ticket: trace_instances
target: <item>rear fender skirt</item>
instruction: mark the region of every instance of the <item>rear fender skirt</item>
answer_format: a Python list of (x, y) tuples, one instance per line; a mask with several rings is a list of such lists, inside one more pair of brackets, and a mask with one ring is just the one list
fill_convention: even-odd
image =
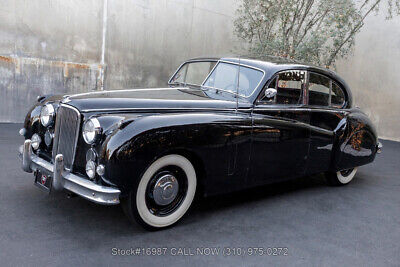
[(351, 115), (340, 122), (337, 129), (335, 131), (334, 152), (334, 157), (332, 157), (332, 171), (337, 171), (356, 167), (370, 163), (374, 160), (377, 150), (377, 139), (376, 132), (366, 114), (361, 113)]
[(346, 143), (346, 144), (341, 146), (341, 156), (337, 164), (337, 170), (341, 170), (356, 167), (367, 164), (373, 161), (375, 157), (376, 153), (376, 140), (370, 131), (364, 128), (356, 132), (354, 132)]

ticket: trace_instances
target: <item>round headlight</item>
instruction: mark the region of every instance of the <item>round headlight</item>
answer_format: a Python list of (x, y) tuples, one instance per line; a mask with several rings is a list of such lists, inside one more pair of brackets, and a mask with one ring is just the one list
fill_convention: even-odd
[(52, 143), (54, 135), (50, 130), (47, 130), (44, 137), (44, 140), (47, 147), (51, 147), (50, 146)]
[(55, 113), (53, 105), (49, 104), (46, 104), (46, 105), (42, 107), (40, 114), (40, 120), (42, 125), (46, 127), (50, 125), (53, 122)]
[(87, 151), (86, 156), (86, 161), (96, 161), (97, 155), (96, 151), (92, 148), (91, 148)]
[(34, 150), (37, 150), (39, 148), (41, 141), (41, 139), (39, 135), (35, 133), (35, 134), (32, 135), (31, 140), (31, 145)]
[(82, 130), (83, 137), (84, 139), (87, 144), (91, 144), (95, 142), (99, 136), (101, 132), (101, 127), (99, 121), (95, 118), (93, 118), (86, 121), (83, 126), (83, 132)]
[(85, 168), (87, 176), (91, 179), (94, 179), (96, 172), (96, 164), (92, 161), (88, 161)]

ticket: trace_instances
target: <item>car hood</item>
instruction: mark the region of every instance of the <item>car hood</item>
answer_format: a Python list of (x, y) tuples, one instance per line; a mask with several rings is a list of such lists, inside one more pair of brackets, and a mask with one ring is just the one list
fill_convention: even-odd
[[(211, 92), (193, 89), (183, 88), (158, 88), (154, 89), (137, 89), (123, 90), (103, 91), (66, 96), (62, 102), (75, 107), (82, 112), (107, 111), (145, 110), (184, 109), (232, 109), (236, 108), (236, 100), (230, 96), (224, 96), (220, 93)], [(228, 97), (232, 98), (231, 101)]]

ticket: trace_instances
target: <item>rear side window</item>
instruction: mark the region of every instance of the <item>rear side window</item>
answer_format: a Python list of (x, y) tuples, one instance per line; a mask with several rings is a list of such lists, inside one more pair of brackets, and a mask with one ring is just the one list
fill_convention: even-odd
[(322, 106), (329, 106), (337, 108), (343, 107), (345, 100), (344, 90), (331, 79), (325, 76), (316, 73), (310, 72), (309, 79), (308, 96), (309, 94), (309, 105)]
[(311, 105), (324, 106), (329, 106), (330, 89), (332, 80), (324, 76), (314, 73), (310, 73), (309, 82), (309, 104)]

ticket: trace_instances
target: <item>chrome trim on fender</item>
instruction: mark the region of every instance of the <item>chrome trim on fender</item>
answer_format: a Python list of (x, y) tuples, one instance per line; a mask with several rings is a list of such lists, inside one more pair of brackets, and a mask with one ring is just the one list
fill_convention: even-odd
[(99, 204), (108, 205), (114, 205), (119, 204), (119, 196), (121, 192), (120, 190), (116, 188), (99, 185), (82, 177), (71, 173), (64, 168), (64, 160), (62, 154), (57, 154), (55, 158), (55, 165), (52, 164), (32, 153), (31, 144), (31, 140), (27, 139), (24, 143), (22, 154), (22, 169), (27, 172), (39, 170), (51, 173), (53, 178), (52, 187), (56, 190), (66, 189), (82, 197)]

